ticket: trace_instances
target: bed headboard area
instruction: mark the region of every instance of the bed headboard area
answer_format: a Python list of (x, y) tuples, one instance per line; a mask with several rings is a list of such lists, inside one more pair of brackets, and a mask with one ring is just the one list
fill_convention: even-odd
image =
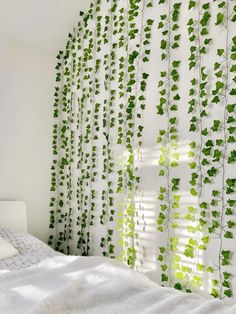
[(0, 201), (0, 227), (5, 227), (21, 232), (27, 232), (27, 212), (25, 203), (18, 201)]

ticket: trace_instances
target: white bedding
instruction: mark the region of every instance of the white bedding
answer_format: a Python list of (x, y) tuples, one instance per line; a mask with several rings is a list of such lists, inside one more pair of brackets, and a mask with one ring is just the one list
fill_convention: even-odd
[(52, 249), (44, 243), (38, 239), (27, 233), (17, 232), (13, 230), (6, 228), (0, 227), (0, 237), (4, 239), (17, 250), (18, 254), (14, 256), (8, 258), (0, 259), (0, 270), (6, 270), (17, 271), (31, 266), (37, 264), (46, 258), (55, 256), (60, 254)]
[(109, 314), (132, 314), (136, 313), (155, 314), (161, 313), (168, 314), (177, 313), (185, 314), (189, 313), (194, 314), (205, 314), (216, 313), (214, 314), (236, 313), (236, 306), (232, 307), (228, 307), (218, 300), (206, 300), (199, 296), (194, 294), (186, 294), (173, 289), (163, 288), (148, 279), (145, 275), (137, 273), (131, 270), (117, 262), (101, 257), (79, 257), (58, 256), (45, 260), (38, 265), (16, 272), (0, 271), (0, 314), (8, 313), (21, 314), (31, 313), (32, 314), (92, 313)]
[(10, 258), (16, 255), (17, 253), (18, 255), (18, 251), (8, 242), (2, 238), (0, 236), (0, 260), (7, 259), (5, 258)]

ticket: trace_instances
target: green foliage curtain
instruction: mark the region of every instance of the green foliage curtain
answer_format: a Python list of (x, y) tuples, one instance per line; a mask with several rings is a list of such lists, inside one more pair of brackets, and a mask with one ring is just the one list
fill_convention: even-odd
[(222, 298), (233, 296), (235, 259), (233, 254), (235, 249), (234, 235), (236, 196), (236, 46), (236, 0), (221, 1), (192, 0), (186, 1), (164, 0), (97, 0), (92, 2), (87, 13), (81, 12), (78, 25), (69, 36), (65, 50), (58, 53), (55, 94), (53, 136), (53, 161), (51, 169), (50, 234), (49, 244), (59, 251), (69, 254), (92, 255), (102, 255), (120, 259), (131, 267), (142, 271), (153, 270), (159, 274), (161, 284), (190, 292), (200, 289), (209, 291), (212, 296)]

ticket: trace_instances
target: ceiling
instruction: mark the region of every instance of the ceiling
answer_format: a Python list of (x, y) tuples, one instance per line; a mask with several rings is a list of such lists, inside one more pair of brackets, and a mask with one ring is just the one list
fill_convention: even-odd
[(0, 34), (7, 37), (17, 40), (46, 51), (51, 54), (57, 54), (58, 50), (63, 49), (66, 42), (68, 33), (72, 31), (79, 19), (79, 12), (87, 10), (91, 1), (92, 0), (0, 0)]

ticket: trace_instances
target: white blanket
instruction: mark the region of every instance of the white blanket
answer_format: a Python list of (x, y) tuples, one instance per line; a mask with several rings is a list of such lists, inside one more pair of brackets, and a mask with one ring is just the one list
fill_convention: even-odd
[(16, 272), (0, 272), (0, 314), (12, 313), (17, 314), (29, 313), (34, 314), (90, 313), (109, 314), (138, 314), (136, 313), (155, 314), (161, 313), (168, 314), (185, 314), (189, 313), (194, 314), (215, 314), (236, 313), (236, 306), (228, 307), (218, 300), (206, 300), (195, 294), (186, 294), (175, 290), (175, 289), (163, 288), (151, 281), (144, 275), (131, 270), (117, 262), (100, 257), (75, 257), (59, 256), (43, 261), (40, 265), (31, 267), (30, 269)]

